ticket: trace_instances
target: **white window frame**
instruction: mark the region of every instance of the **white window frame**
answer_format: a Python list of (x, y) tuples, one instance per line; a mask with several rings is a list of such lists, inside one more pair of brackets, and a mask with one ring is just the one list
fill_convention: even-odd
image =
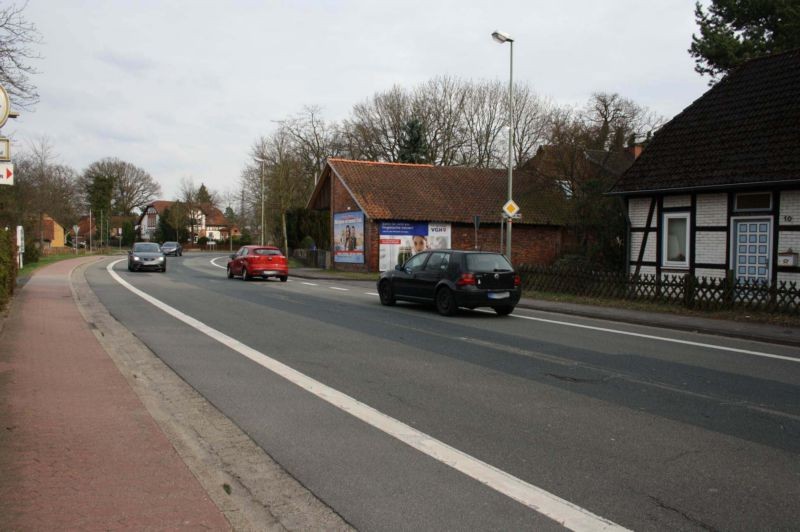
[[(690, 233), (691, 231), (691, 212), (686, 212), (669, 212), (663, 214), (662, 225), (663, 230), (662, 243), (662, 267), (667, 268), (689, 269), (690, 265), (691, 245)], [(684, 219), (686, 222), (686, 252), (684, 261), (670, 261), (667, 259), (668, 253), (668, 235), (669, 219)]]

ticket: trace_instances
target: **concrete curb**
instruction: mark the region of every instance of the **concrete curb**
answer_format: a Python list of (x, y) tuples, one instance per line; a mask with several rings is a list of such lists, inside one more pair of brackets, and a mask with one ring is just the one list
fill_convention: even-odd
[(305, 488), (275, 462), (238, 427), (176, 374), (137, 338), (111, 316), (93, 292), (85, 277), (85, 269), (96, 261), (75, 266), (70, 279), (74, 299), (82, 315), (92, 328), (96, 337), (189, 468), (235, 530), (353, 530), (342, 518)]

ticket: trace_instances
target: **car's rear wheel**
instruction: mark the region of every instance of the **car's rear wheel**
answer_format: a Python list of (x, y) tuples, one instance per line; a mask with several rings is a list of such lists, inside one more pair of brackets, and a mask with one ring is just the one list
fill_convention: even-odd
[(285, 275), (283, 276), (279, 276), (280, 281), (283, 282), (287, 282), (288, 278), (289, 277)]
[(242, 279), (243, 281), (247, 281), (251, 280), (251, 278), (246, 268), (243, 268), (242, 271)]
[(451, 290), (445, 287), (442, 287), (437, 291), (435, 301), (437, 310), (441, 315), (448, 316), (452, 316), (456, 314), (458, 308), (456, 304), (455, 299)]
[(379, 288), (379, 296), (381, 304), (388, 306), (393, 306), (396, 302), (391, 285), (391, 283), (387, 280), (385, 280), (380, 283)]
[(227, 277), (228, 279), (232, 279), (233, 277), (233, 273), (229, 265), (226, 269), (227, 273)]
[(507, 306), (500, 306), (494, 307), (494, 310), (498, 315), (503, 316), (509, 315), (514, 309), (514, 306), (510, 305), (505, 305)]

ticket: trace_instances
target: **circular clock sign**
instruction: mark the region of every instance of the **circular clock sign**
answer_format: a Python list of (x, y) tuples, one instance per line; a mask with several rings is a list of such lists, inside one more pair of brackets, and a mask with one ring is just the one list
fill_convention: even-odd
[(4, 88), (0, 85), (0, 128), (4, 125), (9, 117), (10, 111), (10, 104), (8, 94)]

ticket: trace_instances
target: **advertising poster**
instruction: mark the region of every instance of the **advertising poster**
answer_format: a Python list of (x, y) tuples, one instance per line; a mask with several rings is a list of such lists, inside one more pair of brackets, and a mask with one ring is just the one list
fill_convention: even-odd
[(334, 261), (342, 263), (364, 263), (364, 216), (362, 212), (358, 211), (357, 212), (335, 213), (334, 218), (333, 234), (334, 240)]
[(391, 269), (397, 264), (402, 264), (410, 257), (421, 251), (439, 249), (449, 249), (451, 245), (451, 227), (449, 223), (403, 222), (385, 222), (380, 225), (379, 269), (383, 271)]

